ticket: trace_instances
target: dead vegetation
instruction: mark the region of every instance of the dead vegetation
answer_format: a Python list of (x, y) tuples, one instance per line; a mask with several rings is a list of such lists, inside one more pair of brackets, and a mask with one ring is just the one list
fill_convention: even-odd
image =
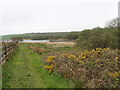
[(31, 45), (27, 47), (40, 54), (41, 54), (45, 52), (49, 52), (49, 50), (42, 48), (41, 48), (38, 46), (34, 46)]
[(21, 43), (25, 43), (38, 44), (48, 44), (56, 46), (54, 47), (59, 47), (70, 46), (74, 46), (76, 44), (73, 42), (18, 42)]
[(83, 51), (75, 51), (61, 52), (57, 52), (48, 57), (46, 63), (47, 61), (47, 65), (44, 67), (47, 69), (51, 72), (58, 73), (62, 76), (71, 80), (74, 80), (77, 86), (75, 87), (81, 87), (81, 86), (85, 88), (112, 88), (119, 87), (119, 82), (120, 72), (118, 68), (119, 58), (118, 53), (120, 53), (120, 51), (118, 50), (111, 49), (107, 48), (97, 48), (94, 50), (87, 51), (89, 50)]

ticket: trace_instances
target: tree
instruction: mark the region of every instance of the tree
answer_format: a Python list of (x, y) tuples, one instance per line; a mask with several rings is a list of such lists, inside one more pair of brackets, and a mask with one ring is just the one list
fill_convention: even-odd
[(14, 42), (23, 41), (23, 38), (21, 37), (13, 37), (12, 40)]
[(67, 35), (67, 39), (71, 40), (75, 40), (78, 39), (79, 33), (80, 32), (71, 32)]
[(109, 27), (110, 28), (115, 27), (119, 27), (120, 25), (120, 18), (115, 18), (109, 21), (107, 21), (107, 24), (106, 22), (105, 27)]

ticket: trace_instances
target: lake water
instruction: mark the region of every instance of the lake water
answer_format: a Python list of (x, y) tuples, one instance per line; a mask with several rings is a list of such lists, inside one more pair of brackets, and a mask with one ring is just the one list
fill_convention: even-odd
[[(21, 42), (65, 42), (67, 40), (35, 40), (25, 39)], [(0, 40), (1, 43), (2, 41), (5, 42), (12, 42), (12, 40)]]
[(12, 42), (12, 40), (0, 40), (0, 42)]
[(49, 40), (24, 40), (21, 42), (49, 42)]

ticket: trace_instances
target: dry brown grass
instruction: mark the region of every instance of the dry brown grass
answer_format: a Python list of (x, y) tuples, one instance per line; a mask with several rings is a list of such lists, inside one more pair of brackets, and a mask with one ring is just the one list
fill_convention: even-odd
[(76, 44), (73, 42), (19, 42), (22, 43), (26, 43), (39, 44), (48, 44), (56, 46), (54, 47), (59, 47), (70, 46), (74, 46)]
[(41, 48), (37, 46), (31, 46), (33, 45), (27, 47), (40, 54), (41, 54), (45, 52), (47, 52), (49, 51), (43, 48)]
[(0, 45), (2, 45), (2, 42), (0, 42)]

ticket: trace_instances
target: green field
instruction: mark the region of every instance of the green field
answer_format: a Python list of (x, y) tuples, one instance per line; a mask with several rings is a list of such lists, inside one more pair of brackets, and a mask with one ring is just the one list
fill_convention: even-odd
[[(38, 53), (34, 52), (30, 49), (28, 48), (28, 44), (19, 44), (19, 46), (13, 54), (13, 55), (9, 57), (8, 61), (5, 62), (2, 69), (4, 70), (2, 70), (3, 76), (3, 88), (71, 88), (74, 86), (68, 82), (70, 81), (64, 79), (64, 78), (59, 75), (53, 74), (48, 74), (50, 73), (46, 70), (44, 68), (43, 55), (39, 55)], [(46, 54), (48, 53), (43, 53)]]
[(90, 50), (83, 50), (73, 45), (69, 45), (72, 43), (66, 44), (68, 45), (58, 44), (53, 44), (55, 43), (49, 44), (29, 43), (19, 43), (13, 53), (8, 57), (7, 61), (3, 64), (2, 69), (2, 84), (3, 88), (114, 88), (119, 87), (119, 83), (120, 71), (118, 67), (118, 65), (120, 62), (118, 53), (120, 53), (120, 50), (116, 49), (108, 48), (97, 48)]

